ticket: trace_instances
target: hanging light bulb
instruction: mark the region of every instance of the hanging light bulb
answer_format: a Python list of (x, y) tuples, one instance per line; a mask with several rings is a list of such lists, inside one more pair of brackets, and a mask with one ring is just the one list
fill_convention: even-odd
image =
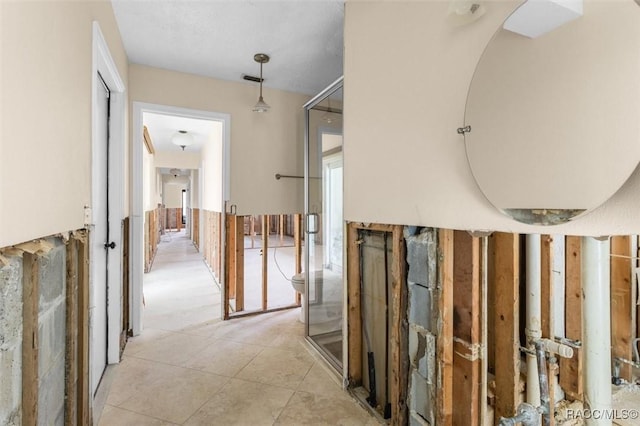
[(270, 58), (267, 54), (259, 53), (254, 55), (254, 60), (260, 64), (260, 93), (258, 101), (253, 108), (253, 112), (261, 113), (266, 112), (270, 109), (270, 106), (264, 101), (262, 93), (262, 84), (263, 80), (262, 76), (263, 64), (269, 62)]
[(334, 122), (333, 112), (331, 108), (330, 99), (329, 97), (327, 98), (328, 102), (328, 107), (326, 112), (323, 116), (322, 119), (325, 123), (330, 124)]

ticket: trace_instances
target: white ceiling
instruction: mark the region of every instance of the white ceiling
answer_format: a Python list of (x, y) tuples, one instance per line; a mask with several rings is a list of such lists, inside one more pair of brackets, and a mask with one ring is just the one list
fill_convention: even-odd
[(220, 122), (175, 116), (150, 113), (143, 113), (143, 123), (147, 128), (154, 147), (158, 151), (182, 151), (181, 147), (174, 145), (171, 141), (172, 136), (179, 130), (185, 130), (194, 137), (194, 144), (184, 149), (189, 152), (199, 152), (202, 148), (203, 144), (210, 140), (210, 137), (215, 136), (222, 138), (222, 125)]
[(259, 64), (253, 60), (254, 53), (266, 53), (272, 58), (263, 68), (264, 86), (311, 95), (319, 92), (342, 74), (343, 59), (343, 27), (344, 1), (328, 0), (290, 0), (286, 1), (252, 0), (112, 0), (115, 15), (129, 60), (134, 63), (244, 83), (243, 74), (259, 76)]

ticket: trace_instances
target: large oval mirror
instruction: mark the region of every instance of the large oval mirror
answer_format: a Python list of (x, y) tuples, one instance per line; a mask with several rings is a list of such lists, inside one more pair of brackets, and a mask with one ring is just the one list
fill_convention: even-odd
[(464, 124), (472, 128), (465, 136), (466, 153), (475, 179), (488, 200), (502, 212), (523, 223), (548, 225), (565, 222), (602, 204), (624, 184), (640, 161), (640, 7), (632, 0), (615, 1), (584, 1), (583, 16), (535, 39), (528, 38), (501, 28), (489, 43), (476, 68), (468, 94)]

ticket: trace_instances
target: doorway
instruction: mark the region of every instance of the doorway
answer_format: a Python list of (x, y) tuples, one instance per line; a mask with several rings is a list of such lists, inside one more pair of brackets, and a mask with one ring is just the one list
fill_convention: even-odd
[(121, 332), (124, 326), (122, 322), (123, 290), (122, 267), (123, 249), (122, 245), (124, 209), (124, 148), (125, 134), (124, 130), (125, 88), (101, 31), (98, 22), (93, 22), (92, 100), (92, 188), (91, 205), (85, 208), (85, 222), (91, 233), (90, 260), (90, 313), (89, 318), (90, 386), (93, 396), (98, 389), (106, 365), (119, 362)]
[[(210, 213), (224, 216), (224, 200), (229, 199), (229, 179), (230, 115), (226, 114), (139, 102), (133, 102), (133, 127), (132, 190), (131, 269), (131, 310), (132, 332), (134, 336), (139, 335), (143, 328), (142, 310), (143, 306), (144, 256), (145, 250), (144, 237), (148, 224), (145, 220), (150, 208), (157, 209), (159, 213), (153, 215), (162, 221), (162, 214), (167, 214), (169, 209), (164, 208), (161, 189), (154, 195), (147, 192), (145, 181), (157, 181), (157, 188), (166, 187), (167, 179), (172, 180), (188, 179), (189, 185), (179, 191), (175, 206), (170, 206), (182, 226), (183, 215), (189, 227), (191, 240), (206, 260), (219, 247), (211, 249), (206, 238)], [(157, 149), (153, 157), (151, 169), (144, 165), (148, 162), (149, 146), (143, 141), (145, 121), (157, 115), (164, 120), (176, 120), (180, 122), (205, 122), (215, 126), (219, 135), (217, 148), (205, 152), (202, 144), (207, 143), (209, 136), (195, 133), (195, 144), (182, 149), (175, 145), (163, 153), (163, 149)], [(157, 146), (165, 143), (171, 146), (171, 134), (152, 136), (153, 144)], [(183, 124), (173, 124), (166, 127), (176, 127), (172, 132), (189, 129), (177, 129)], [(202, 150), (202, 158), (195, 154), (198, 143)], [(223, 272), (218, 274), (218, 284), (223, 288), (222, 282)], [(152, 170), (153, 176), (145, 176), (144, 170)], [(218, 227), (220, 234), (224, 238), (224, 227)], [(213, 274), (214, 266), (207, 262)], [(163, 181), (163, 174), (168, 176)], [(157, 241), (162, 241), (158, 235)], [(167, 173), (161, 171), (166, 169)]]

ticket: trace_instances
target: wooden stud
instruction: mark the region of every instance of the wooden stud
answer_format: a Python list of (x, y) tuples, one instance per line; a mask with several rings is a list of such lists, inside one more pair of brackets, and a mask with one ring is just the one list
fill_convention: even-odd
[(235, 251), (234, 255), (235, 259), (235, 286), (236, 312), (243, 311), (244, 309), (244, 216), (236, 216), (235, 229), (236, 236), (235, 239)]
[(541, 235), (541, 320), (541, 326), (542, 336), (554, 340), (554, 329), (553, 312), (552, 310), (554, 294), (553, 289), (553, 238), (551, 235)]
[[(575, 341), (582, 342), (582, 297), (581, 274), (581, 237), (567, 236), (565, 241), (565, 337)], [(560, 385), (565, 391), (568, 399), (575, 400), (583, 400), (583, 389), (582, 372), (583, 356), (581, 348), (574, 348), (574, 356), (570, 359), (560, 358)]]
[(232, 231), (233, 215), (227, 214), (225, 221), (225, 231), (226, 241), (224, 245), (225, 254), (224, 258), (225, 258), (226, 267), (224, 269), (224, 280), (223, 291), (224, 295), (223, 300), (224, 305), (223, 312), (224, 320), (229, 319), (230, 307), (230, 291), (229, 289), (232, 285), (233, 270), (232, 265), (233, 251), (233, 247), (231, 243), (232, 234), (235, 235)]
[[(612, 356), (619, 357), (629, 360), (633, 360), (632, 341), (633, 337), (633, 314), (632, 285), (631, 241), (630, 236), (613, 236), (611, 240), (610, 274), (611, 280), (611, 322)], [(621, 363), (620, 376), (630, 382), (632, 373), (631, 366), (625, 363)]]
[(438, 233), (438, 253), (439, 257), (438, 268), (439, 298), (438, 309), (440, 316), (438, 324), (437, 347), (438, 373), (439, 378), (438, 382), (436, 420), (436, 424), (444, 426), (452, 426), (453, 418), (453, 277), (454, 273), (453, 240), (453, 230), (440, 229)]
[(77, 262), (78, 274), (78, 353), (77, 357), (78, 361), (77, 420), (78, 424), (85, 425), (89, 425), (92, 418), (91, 405), (91, 393), (89, 379), (89, 270), (89, 243), (90, 237), (87, 233), (79, 235), (78, 244), (78, 262)]
[(23, 256), (23, 334), (22, 357), (22, 422), (26, 425), (34, 425), (38, 423), (38, 317), (39, 293), (39, 273), (38, 256), (25, 252)]
[(500, 417), (511, 417), (515, 415), (519, 401), (520, 391), (519, 387), (520, 375), (519, 365), (520, 361), (519, 316), (519, 234), (497, 233), (492, 234), (494, 252), (493, 255), (495, 282), (493, 284), (495, 288), (495, 340), (500, 349), (495, 351), (495, 360), (496, 370), (495, 381), (496, 385), (495, 398), (494, 424), (498, 425)]
[(281, 214), (279, 216), (279, 221), (280, 241), (280, 246), (282, 247), (284, 244), (284, 216), (285, 215)]
[(252, 215), (250, 217), (250, 229), (251, 247), (252, 249), (255, 248), (255, 238), (256, 234), (255, 229), (255, 217), (256, 216)]
[(268, 307), (268, 259), (269, 237), (270, 218), (269, 215), (263, 215), (262, 218), (262, 310), (266, 311)]
[(348, 376), (350, 388), (358, 386), (362, 383), (362, 365), (363, 344), (362, 340), (361, 295), (360, 283), (361, 279), (360, 266), (360, 244), (358, 228), (355, 223), (347, 223), (347, 279), (348, 293), (347, 297), (348, 311)]
[(78, 350), (78, 326), (77, 317), (78, 309), (77, 305), (78, 285), (78, 275), (77, 271), (78, 261), (77, 241), (73, 238), (68, 240), (66, 247), (66, 301), (65, 305), (66, 313), (65, 360), (65, 426), (71, 426), (77, 424), (77, 385), (78, 375), (77, 370), (78, 364), (77, 360)]
[[(542, 336), (554, 340), (554, 327), (553, 304), (554, 293), (553, 289), (554, 285), (553, 270), (553, 237), (550, 235), (541, 235), (541, 328)], [(554, 368), (549, 368), (552, 364), (548, 364), (549, 388), (549, 400), (554, 401), (555, 395), (555, 389), (554, 385), (556, 382), (557, 364), (554, 364)], [(551, 415), (549, 426), (555, 426), (555, 416)]]
[(404, 243), (403, 226), (394, 226), (392, 234), (392, 296), (390, 309), (391, 313), (391, 333), (390, 337), (391, 343), (391, 399), (392, 415), (391, 424), (399, 426), (408, 424), (407, 399), (409, 366), (408, 345), (408, 330), (407, 325), (403, 320), (406, 315), (408, 307), (408, 294), (406, 282), (406, 248)]
[[(295, 268), (295, 274), (300, 274), (302, 271), (302, 214), (294, 214), (294, 234)], [(295, 298), (295, 302), (297, 305), (301, 305), (301, 294), (296, 291)]]
[(480, 409), (481, 371), (480, 346), (481, 342), (480, 329), (481, 310), (480, 305), (480, 241), (465, 231), (455, 231), (453, 252), (454, 258), (453, 315), (453, 334), (455, 339), (453, 365), (453, 391), (456, 396), (456, 405), (461, 408), (453, 411), (453, 424), (475, 426), (480, 425)]
[(227, 236), (229, 251), (228, 249), (229, 256), (226, 263), (226, 268), (229, 269), (229, 279), (227, 288), (229, 299), (236, 299), (237, 279), (237, 244), (237, 216), (229, 214), (227, 218), (229, 222), (229, 232)]

